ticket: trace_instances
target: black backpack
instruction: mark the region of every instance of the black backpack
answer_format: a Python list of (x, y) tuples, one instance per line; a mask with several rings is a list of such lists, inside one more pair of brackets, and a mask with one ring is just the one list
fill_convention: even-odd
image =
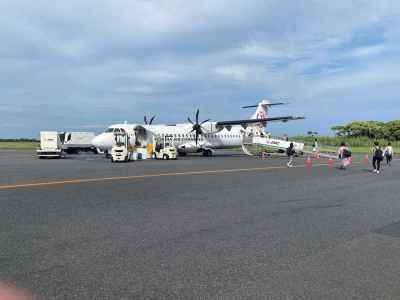
[(295, 154), (295, 152), (294, 148), (288, 147), (286, 150), (286, 154), (289, 156), (291, 156)]
[(344, 149), (343, 152), (343, 156), (344, 158), (348, 158), (352, 156), (352, 154), (350, 150), (346, 149)]
[(383, 151), (379, 148), (377, 149), (375, 149), (374, 156), (379, 159), (382, 159), (383, 155)]

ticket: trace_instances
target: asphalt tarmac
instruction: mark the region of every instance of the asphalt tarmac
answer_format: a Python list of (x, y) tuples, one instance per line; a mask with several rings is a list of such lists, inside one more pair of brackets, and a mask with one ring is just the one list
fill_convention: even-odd
[(0, 280), (30, 291), (41, 299), (400, 299), (400, 162), (395, 161), (391, 167), (385, 167), (380, 175), (371, 174), (369, 166), (356, 161), (346, 172), (330, 166), (324, 160), (314, 161), (311, 168), (305, 166), (303, 157), (297, 159), (295, 168), (285, 168), (286, 159), (276, 158), (260, 160), (226, 152), (207, 159), (199, 156), (181, 158), (176, 161), (147, 161), (113, 164), (99, 155), (76, 155), (64, 160), (38, 160), (29, 152), (1, 151), (0, 159)]

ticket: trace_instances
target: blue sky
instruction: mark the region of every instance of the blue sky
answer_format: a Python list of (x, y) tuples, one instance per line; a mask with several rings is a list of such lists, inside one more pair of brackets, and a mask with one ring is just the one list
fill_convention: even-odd
[(253, 112), (240, 109), (242, 105), (253, 104), (264, 98), (278, 101), (284, 99), (290, 102), (290, 106), (273, 108), (271, 116), (293, 114), (306, 116), (308, 120), (270, 126), (274, 134), (300, 134), (312, 129), (329, 135), (331, 126), (356, 119), (389, 120), (399, 118), (400, 70), (400, 1), (351, 1), (347, 0), (327, 1), (257, 1), (207, 1), (144, 0), (108, 1), (95, 0), (79, 1), (0, 1), (0, 137), (36, 137), (40, 130), (79, 130), (102, 131), (108, 124), (125, 121), (141, 122), (144, 114), (157, 116), (156, 121), (166, 123), (183, 122), (199, 108), (203, 119), (228, 120), (247, 117)]

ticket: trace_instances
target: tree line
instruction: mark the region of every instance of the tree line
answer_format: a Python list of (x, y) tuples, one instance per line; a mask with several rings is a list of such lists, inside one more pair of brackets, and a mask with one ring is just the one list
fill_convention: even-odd
[(39, 142), (39, 140), (38, 139), (30, 138), (0, 138), (0, 142)]
[(400, 141), (400, 120), (396, 120), (388, 122), (368, 121), (354, 121), (349, 123), (345, 125), (336, 126), (332, 127), (332, 130), (335, 131), (337, 137), (365, 137), (371, 139), (380, 139), (396, 141)]

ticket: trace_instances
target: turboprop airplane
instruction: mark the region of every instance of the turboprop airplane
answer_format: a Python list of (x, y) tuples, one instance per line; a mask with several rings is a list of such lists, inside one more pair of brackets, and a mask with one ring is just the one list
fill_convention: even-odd
[(304, 117), (285, 116), (283, 117), (267, 117), (269, 108), (273, 106), (288, 104), (283, 102), (272, 103), (267, 100), (263, 100), (255, 105), (250, 105), (242, 108), (256, 108), (255, 112), (250, 119), (212, 122), (209, 119), (199, 122), (199, 110), (197, 110), (194, 121), (188, 117), (188, 123), (169, 125), (152, 124), (154, 117), (152, 117), (148, 123), (145, 116), (145, 124), (115, 124), (108, 127), (105, 132), (97, 136), (92, 140), (92, 144), (99, 149), (107, 152), (114, 146), (114, 133), (125, 133), (129, 135), (132, 146), (143, 147), (149, 147), (152, 143), (154, 135), (162, 137), (166, 136), (171, 137), (174, 145), (177, 149), (180, 155), (185, 155), (188, 153), (197, 153), (202, 152), (204, 156), (211, 156), (214, 149), (224, 149), (242, 146), (243, 142), (243, 137), (255, 134), (262, 135), (266, 134), (264, 130), (268, 122), (286, 122), (296, 120), (304, 119)]

